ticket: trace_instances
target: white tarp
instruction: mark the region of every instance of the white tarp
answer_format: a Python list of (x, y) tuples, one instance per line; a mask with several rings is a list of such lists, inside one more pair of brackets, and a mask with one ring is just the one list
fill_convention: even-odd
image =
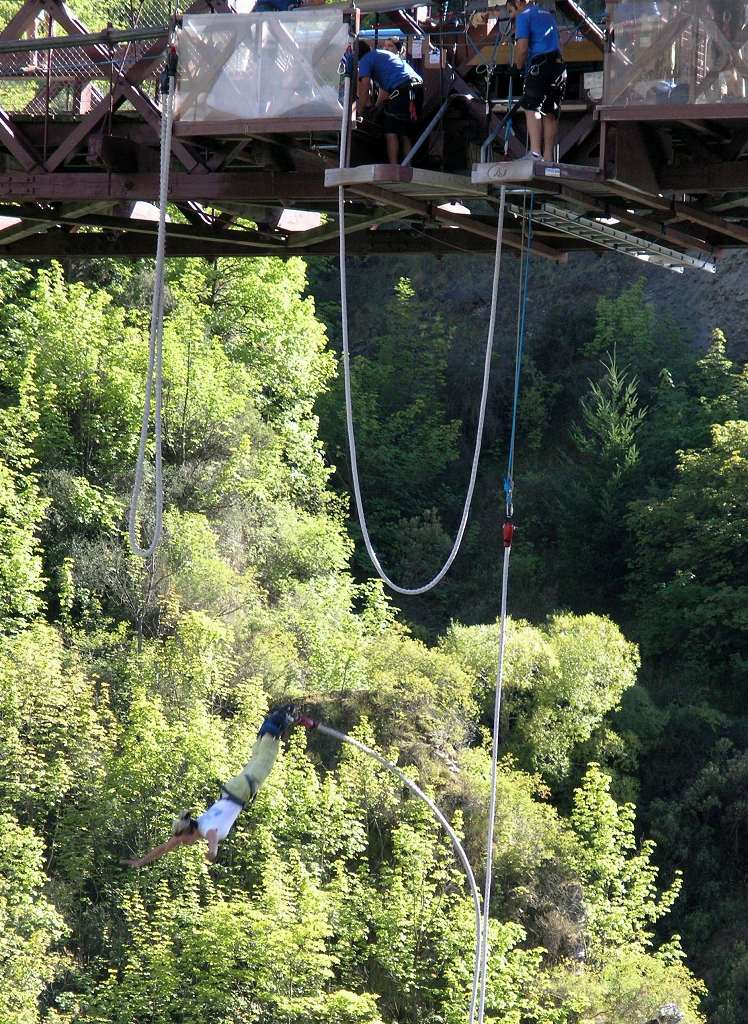
[(178, 37), (179, 76), (174, 117), (183, 122), (288, 118), (340, 117), (340, 63), (349, 41), (348, 28), (339, 9), (315, 7), (281, 13), (185, 15)]

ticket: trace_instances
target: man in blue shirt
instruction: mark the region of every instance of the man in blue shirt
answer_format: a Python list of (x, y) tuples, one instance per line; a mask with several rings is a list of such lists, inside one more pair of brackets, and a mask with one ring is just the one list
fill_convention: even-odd
[(296, 8), (307, 6), (317, 6), (322, 4), (325, 0), (260, 0), (253, 8), (252, 13), (258, 13), (283, 12), (298, 9)]
[(358, 109), (361, 114), (372, 107), (372, 85), (378, 86), (378, 94), (374, 111), (382, 110), (382, 124), (385, 134), (389, 164), (400, 163), (400, 141), (405, 156), (410, 150), (423, 105), (423, 81), (410, 65), (398, 55), (383, 49), (370, 50), (366, 44), (359, 41), (358, 89)]
[(515, 32), (514, 64), (525, 75), (521, 104), (526, 113), (529, 148), (534, 156), (553, 162), (560, 114), (560, 104), (564, 94), (566, 81), (566, 68), (561, 57), (559, 33), (555, 17), (550, 12), (536, 6), (532, 0), (507, 0), (507, 13), (514, 24)]

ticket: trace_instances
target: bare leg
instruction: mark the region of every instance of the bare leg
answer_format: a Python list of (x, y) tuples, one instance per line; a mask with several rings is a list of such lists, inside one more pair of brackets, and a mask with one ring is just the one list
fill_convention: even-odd
[(411, 150), (413, 145), (412, 141), (409, 136), (403, 135), (402, 137), (403, 155), (405, 158)]
[(558, 134), (559, 119), (550, 115), (543, 118), (542, 124), (543, 128), (543, 138), (544, 142), (543, 149), (543, 159), (548, 162), (553, 162), (555, 158), (555, 150)]
[(542, 150), (543, 127), (540, 114), (536, 111), (525, 110), (527, 128), (527, 132), (530, 145), (529, 147), (532, 152), (541, 154)]
[(399, 164), (399, 138), (398, 134), (388, 133), (386, 135), (386, 140), (388, 160), (390, 164)]

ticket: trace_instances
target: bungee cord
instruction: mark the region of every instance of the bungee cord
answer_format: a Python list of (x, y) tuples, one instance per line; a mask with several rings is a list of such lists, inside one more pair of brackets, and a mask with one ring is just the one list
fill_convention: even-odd
[[(505, 197), (505, 187), (501, 189), (492, 285), (490, 314), (475, 444), (468, 486), (460, 522), (450, 553), (441, 568), (431, 580), (414, 588), (404, 587), (393, 581), (383, 568), (374, 547), (369, 533), (359, 477), (357, 450), (353, 417), (348, 317), (344, 193), (344, 185), (338, 186), (339, 246), (341, 303), (341, 317), (346, 424), (355, 506), (366, 550), (377, 574), (390, 589), (404, 596), (416, 596), (427, 593), (439, 584), (449, 570), (460, 549), (467, 526), (474, 492), (483, 438), (498, 304), (498, 289), (501, 267)], [(344, 81), (343, 110), (341, 129), (340, 170), (347, 165), (348, 114), (350, 103), (351, 77), (347, 72)]]
[(484, 885), (482, 927), (480, 951), (480, 986), (478, 1016), (478, 1024), (483, 1024), (487, 991), (488, 977), (490, 909), (492, 893), (493, 848), (497, 792), (499, 747), (506, 644), (509, 564), (514, 531), (513, 516), (513, 483), (515, 448), (522, 363), (524, 350), (532, 229), (533, 195), (522, 225), (522, 256), (520, 266), (516, 349), (511, 432), (506, 475), (504, 480), (505, 506), (505, 520), (503, 528), (503, 540), (504, 550), (502, 572), (498, 661), (495, 680), (491, 759), (491, 777), (486, 839), (486, 871)]
[(380, 754), (357, 739), (321, 723), (317, 722), (315, 726), (317, 731), (357, 748), (371, 757), (398, 777), (400, 781), (428, 806), (450, 839), (458, 859), (463, 866), (473, 902), (475, 917), (475, 966), (473, 976), (469, 1015), (469, 1024), (474, 1024), (478, 984), (478, 971), (481, 936), (481, 906), (480, 897), (472, 867), (460, 840), (441, 810), (425, 792), (399, 768)]

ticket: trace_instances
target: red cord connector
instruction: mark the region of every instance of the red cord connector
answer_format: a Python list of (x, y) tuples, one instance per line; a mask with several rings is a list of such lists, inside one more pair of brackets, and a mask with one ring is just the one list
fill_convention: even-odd
[(503, 543), (505, 548), (511, 548), (514, 534), (514, 523), (508, 521), (503, 524)]

